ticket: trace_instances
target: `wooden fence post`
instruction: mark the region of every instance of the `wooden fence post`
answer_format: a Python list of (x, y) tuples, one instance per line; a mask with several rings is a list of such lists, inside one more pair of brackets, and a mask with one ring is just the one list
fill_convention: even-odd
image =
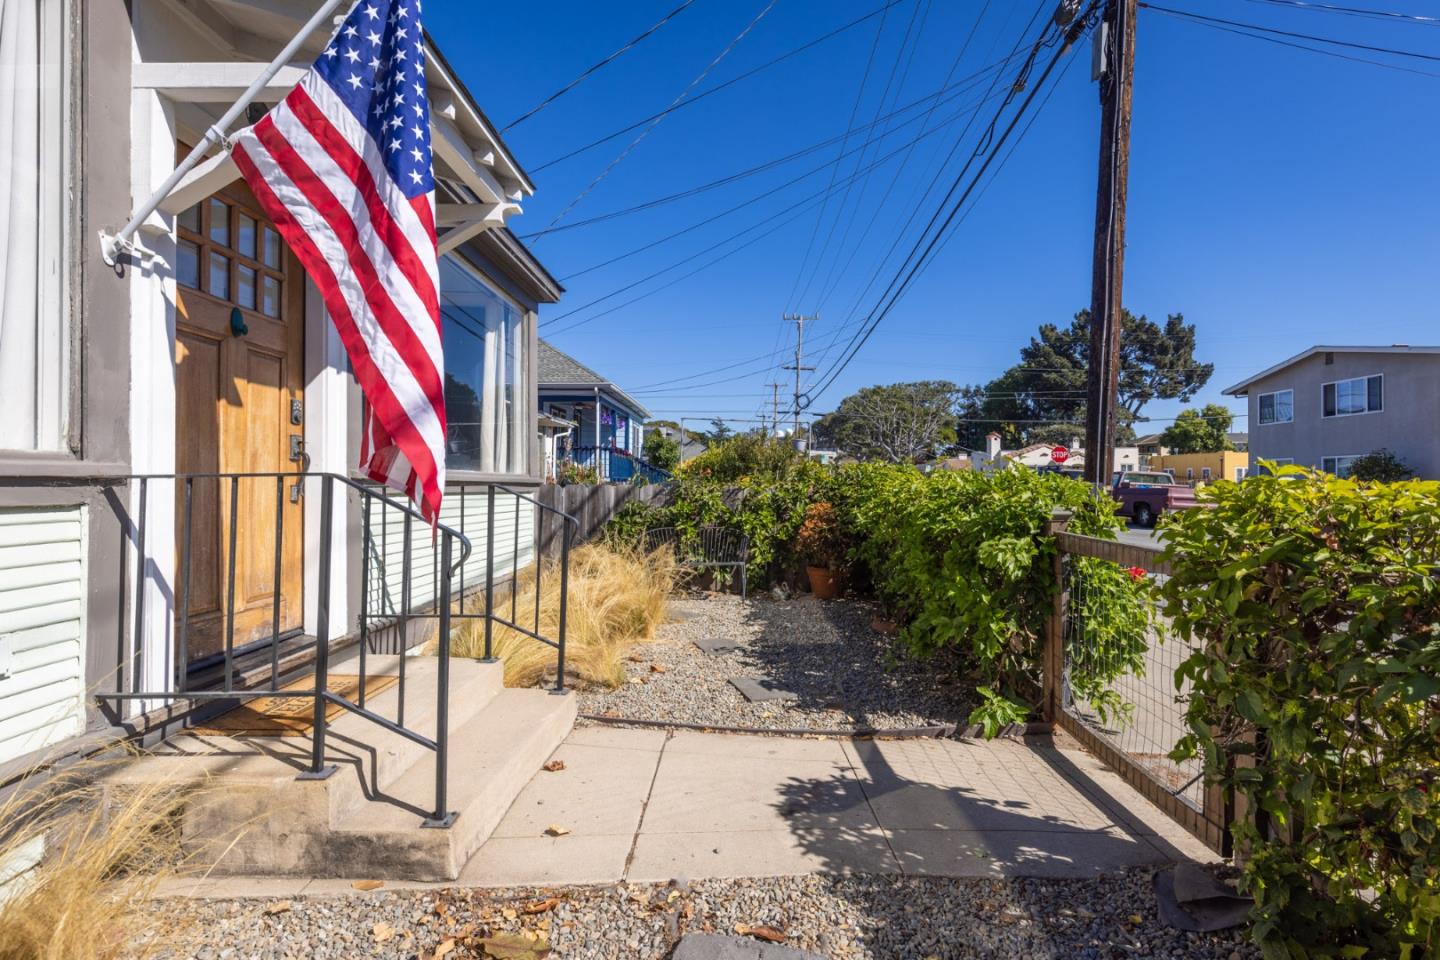
[(1047, 622), (1042, 660), (1042, 719), (1053, 727), (1058, 721), (1063, 707), (1064, 631), (1068, 600), (1065, 554), (1058, 541), (1058, 535), (1067, 531), (1072, 512), (1055, 509), (1046, 527), (1046, 535), (1056, 540), (1055, 551), (1052, 561), (1056, 587), (1050, 615)]

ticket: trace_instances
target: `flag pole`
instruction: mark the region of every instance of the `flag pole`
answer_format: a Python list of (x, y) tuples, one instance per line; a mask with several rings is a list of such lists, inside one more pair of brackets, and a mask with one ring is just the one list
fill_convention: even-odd
[(227, 131), (281, 69), (288, 65), (312, 33), (347, 0), (326, 0), (323, 4), (247, 89), (237, 102), (207, 131), (202, 139), (167, 178), (151, 197), (138, 209), (126, 225), (113, 236), (101, 231), (102, 256), (108, 265), (115, 266), (121, 251), (133, 247), (132, 238), (140, 227), (182, 180), (205, 156), (211, 147), (223, 141)]

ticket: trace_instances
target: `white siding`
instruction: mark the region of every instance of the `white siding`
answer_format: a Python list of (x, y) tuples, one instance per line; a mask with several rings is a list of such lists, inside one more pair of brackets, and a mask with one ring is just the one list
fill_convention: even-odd
[(0, 509), (0, 640), (9, 650), (8, 676), (0, 676), (0, 764), (82, 733), (84, 721), (84, 673), (82, 645), (84, 610), (85, 511), (83, 507), (56, 509)]
[[(484, 603), (476, 591), (484, 588), (487, 560), (487, 489), (478, 485), (462, 495), (460, 487), (450, 487), (442, 503), (440, 522), (467, 535), (472, 545), (472, 553), (452, 584), (452, 593), (457, 599), (462, 586), (467, 594), (466, 613), (479, 611)], [(392, 508), (381, 509), (377, 501), (372, 507), (373, 542), (371, 546), (369, 612), (373, 615), (397, 614), (403, 605), (404, 515)], [(517, 570), (522, 570), (534, 562), (535, 506), (528, 501), (497, 491), (495, 502), (495, 581), (501, 583)], [(433, 545), (428, 527), (418, 521), (411, 521), (411, 607), (418, 610), (435, 599), (441, 544), (437, 538)], [(460, 543), (456, 543), (454, 560), (458, 562)]]

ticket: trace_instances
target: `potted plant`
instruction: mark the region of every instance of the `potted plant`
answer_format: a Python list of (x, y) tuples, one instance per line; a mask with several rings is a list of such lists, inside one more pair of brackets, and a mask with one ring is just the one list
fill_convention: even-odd
[(839, 594), (839, 579), (846, 557), (846, 545), (841, 525), (832, 504), (818, 501), (807, 508), (804, 521), (798, 533), (796, 545), (800, 559), (805, 564), (812, 594), (819, 599), (833, 599)]

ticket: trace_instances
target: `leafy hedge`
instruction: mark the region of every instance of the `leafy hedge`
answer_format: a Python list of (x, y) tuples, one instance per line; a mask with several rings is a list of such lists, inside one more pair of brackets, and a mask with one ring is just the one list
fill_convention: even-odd
[[(865, 463), (840, 470), (829, 493), (856, 544), (853, 552), (878, 592), (904, 626), (902, 636), (918, 656), (954, 649), (960, 653), (983, 701), (972, 717), (991, 736), (1004, 724), (1026, 720), (1039, 685), (1045, 627), (1056, 588), (1053, 571), (1055, 540), (1045, 534), (1046, 525), (1057, 508), (1073, 512), (1070, 531), (1113, 539), (1122, 525), (1110, 497), (1096, 497), (1087, 485), (1059, 475), (1014, 468), (991, 474), (939, 471), (925, 476), (913, 469)], [(1092, 669), (1073, 672), (1072, 687), (1104, 710), (1124, 709), (1109, 685), (1121, 673), (1139, 668), (1151, 619), (1147, 584), (1112, 563), (1077, 558), (1091, 595), (1110, 597), (1117, 602), (1095, 605), (1079, 623), (1101, 654), (1088, 661)]]
[(1254, 936), (1269, 957), (1440, 957), (1440, 647), (1440, 482), (1362, 484), (1294, 467), (1271, 467), (1275, 475), (1213, 485), (1208, 493), (1214, 508), (1188, 511), (1170, 519), (1166, 536), (1174, 574), (1163, 588), (1166, 614), (1195, 651), (1177, 673), (1194, 684), (1188, 710), (1189, 730), (1175, 756), (1202, 756), (1208, 775), (1245, 798), (1259, 819), (1236, 824), (1237, 843), (1250, 847), (1242, 883), (1256, 899)]
[[(710, 524), (728, 526), (750, 536), (756, 583), (782, 579), (798, 570), (797, 536), (811, 504), (831, 503), (849, 552), (848, 580), (852, 587), (872, 587), (903, 626), (902, 636), (916, 656), (950, 653), (975, 685), (981, 704), (970, 718), (992, 736), (1005, 724), (1027, 720), (1039, 688), (1044, 628), (1056, 587), (1053, 574), (1054, 541), (1044, 531), (1055, 509), (1073, 510), (1072, 531), (1110, 538), (1122, 527), (1109, 497), (1095, 497), (1088, 486), (1062, 476), (1017, 469), (990, 474), (941, 471), (926, 475), (912, 467), (873, 463), (826, 468), (798, 456), (784, 444), (746, 437), (720, 444), (683, 466), (667, 507), (629, 507), (611, 523), (610, 535), (628, 541), (649, 527), (673, 525), (685, 533)], [(1089, 596), (1101, 599), (1077, 621), (1100, 653), (1072, 672), (1072, 687), (1102, 712), (1122, 712), (1125, 706), (1109, 687), (1118, 674), (1140, 668), (1153, 607), (1146, 583), (1105, 561), (1077, 559)]]

